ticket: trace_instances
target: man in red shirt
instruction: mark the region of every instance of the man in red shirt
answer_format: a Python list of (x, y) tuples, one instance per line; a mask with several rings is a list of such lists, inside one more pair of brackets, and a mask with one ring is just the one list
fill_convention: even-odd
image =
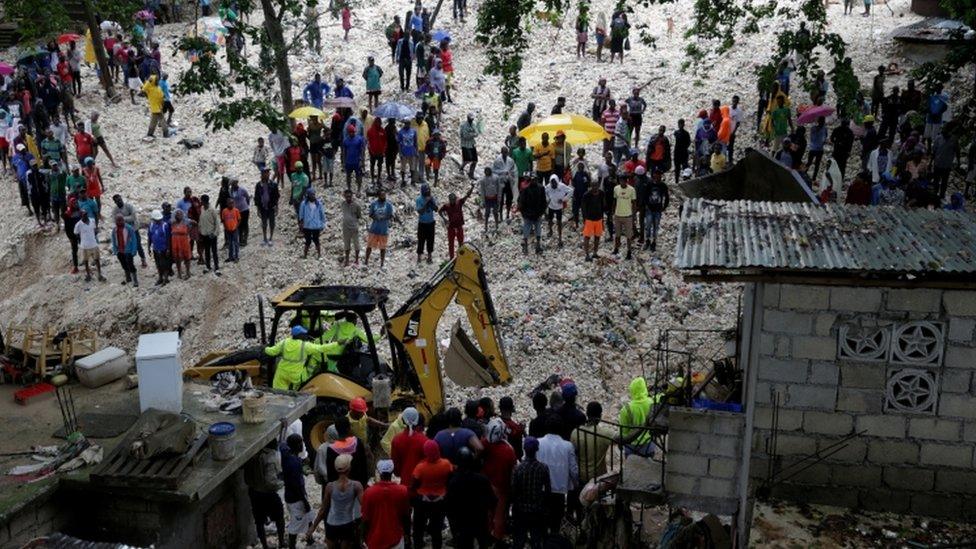
[(454, 258), (455, 250), (455, 240), (459, 248), (464, 241), (463, 224), (464, 226), (463, 207), (464, 203), (470, 196), (473, 191), (474, 185), (473, 182), (464, 197), (460, 198), (454, 193), (449, 194), (449, 199), (448, 203), (442, 206), (439, 211), (440, 216), (447, 222), (447, 229), (449, 253), (449, 258)]
[(82, 165), (86, 157), (94, 157), (95, 140), (93, 136), (85, 132), (83, 123), (78, 123), (76, 127), (77, 131), (73, 138), (76, 149), (76, 154), (79, 165)]
[(371, 549), (389, 549), (400, 546), (404, 540), (405, 528), (410, 522), (410, 505), (406, 486), (392, 482), (394, 465), (392, 460), (382, 460), (377, 463), (377, 470), (380, 480), (368, 488), (363, 495), (361, 512), (366, 531), (366, 548)]
[(645, 162), (639, 159), (639, 151), (636, 149), (631, 149), (629, 153), (629, 159), (625, 162), (624, 162), (622, 167), (623, 171), (629, 174), (635, 174), (637, 167), (644, 167), (646, 171), (646, 166)]
[(402, 412), (401, 416), (406, 426), (404, 430), (395, 436), (392, 441), (390, 455), (394, 465), (394, 472), (401, 480), (401, 484), (412, 489), (413, 479), (413, 472), (417, 464), (424, 460), (423, 445), (427, 440), (422, 427), (423, 422), (419, 413), (414, 407), (408, 407)]

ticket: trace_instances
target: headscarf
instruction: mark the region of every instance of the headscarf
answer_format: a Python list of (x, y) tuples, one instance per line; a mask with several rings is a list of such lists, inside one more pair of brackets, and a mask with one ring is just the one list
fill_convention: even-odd
[(394, 473), (394, 462), (388, 459), (384, 459), (377, 462), (377, 472), (379, 475), (390, 474)]
[(495, 444), (506, 440), (506, 428), (504, 423), (500, 418), (496, 417), (489, 420), (486, 429), (486, 437), (489, 443)]
[(402, 420), (407, 427), (408, 434), (412, 436), (414, 428), (416, 427), (419, 421), (419, 413), (415, 407), (409, 407), (404, 409), (401, 415)]
[(842, 176), (835, 160), (831, 157), (829, 158), (824, 172), (821, 178), (820, 187), (823, 190), (830, 188), (832, 192), (837, 192), (840, 184), (842, 181)]
[(424, 455), (428, 462), (432, 463), (436, 462), (441, 458), (441, 454), (439, 444), (434, 440), (428, 439), (423, 446), (423, 451)]

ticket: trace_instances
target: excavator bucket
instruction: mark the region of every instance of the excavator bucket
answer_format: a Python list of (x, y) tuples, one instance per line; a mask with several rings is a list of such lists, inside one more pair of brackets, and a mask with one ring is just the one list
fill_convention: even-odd
[(484, 355), (473, 343), (461, 327), (459, 320), (452, 328), (452, 335), (450, 344), (444, 356), (444, 371), (450, 379), (459, 385), (467, 387), (486, 387), (495, 385), (499, 382), (493, 376), (493, 371)]

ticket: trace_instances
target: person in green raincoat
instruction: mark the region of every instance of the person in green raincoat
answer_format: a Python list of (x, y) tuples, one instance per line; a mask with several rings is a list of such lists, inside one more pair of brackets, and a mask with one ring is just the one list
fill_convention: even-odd
[(280, 341), (276, 344), (265, 348), (265, 354), (272, 357), (279, 357), (273, 380), (272, 387), (276, 389), (287, 390), (298, 390), (310, 376), (310, 372), (307, 366), (307, 362), (310, 357), (316, 355), (329, 355), (341, 353), (342, 347), (337, 344), (318, 344), (302, 339), (308, 332), (303, 326), (297, 325), (291, 329), (291, 336)]
[[(340, 345), (340, 352), (336, 353), (341, 355), (348, 345), (358, 340), (365, 345), (368, 341), (367, 335), (364, 330), (356, 325), (357, 316), (351, 312), (347, 311), (336, 315), (336, 319), (325, 333), (322, 334), (320, 341), (324, 343), (334, 343)], [(330, 356), (327, 359), (327, 367), (328, 371), (338, 373), (336, 360)]]
[[(646, 457), (653, 452), (653, 445), (652, 438), (649, 432), (645, 430), (639, 434), (634, 433), (640, 428), (644, 426), (653, 406), (662, 398), (664, 394), (657, 394), (652, 397), (648, 393), (646, 382), (643, 377), (636, 377), (629, 384), (630, 401), (621, 408), (618, 421), (621, 426), (621, 439), (627, 443), (625, 450), (626, 454), (638, 453)], [(631, 436), (635, 437), (628, 441)]]

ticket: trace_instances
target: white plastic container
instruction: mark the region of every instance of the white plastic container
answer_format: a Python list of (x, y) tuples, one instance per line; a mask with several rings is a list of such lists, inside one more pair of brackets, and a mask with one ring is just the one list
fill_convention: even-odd
[(145, 334), (140, 336), (136, 354), (136, 364), (139, 381), (139, 390), (140, 410), (144, 411), (150, 408), (154, 408), (175, 413), (181, 413), (183, 404), (183, 371), (179, 353), (180, 347), (180, 340), (177, 332), (162, 332), (164, 333)]
[(123, 350), (115, 347), (108, 347), (97, 352), (75, 361), (75, 370), (79, 380), (85, 387), (94, 388), (110, 383), (124, 376), (131, 365), (131, 360)]

